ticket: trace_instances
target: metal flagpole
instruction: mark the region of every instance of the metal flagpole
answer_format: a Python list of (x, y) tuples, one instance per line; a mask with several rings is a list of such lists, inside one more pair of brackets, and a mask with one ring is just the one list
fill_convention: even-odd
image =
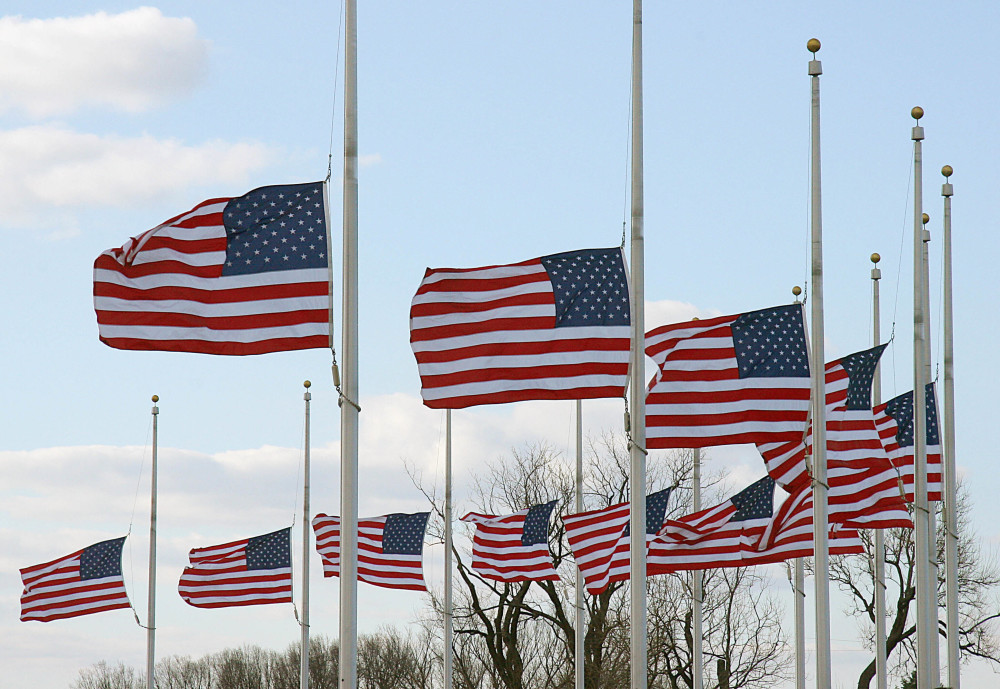
[(820, 142), (820, 102), (819, 77), (822, 73), (822, 64), (814, 55), (820, 48), (820, 42), (816, 38), (808, 40), (807, 47), (813, 56), (808, 65), (808, 73), (811, 79), (811, 235), (812, 273), (811, 318), (813, 453), (814, 533), (816, 644), (816, 681), (818, 689), (829, 689), (832, 679), (830, 652), (830, 626), (827, 469), (826, 448), (823, 286)]
[(630, 394), (632, 411), (628, 428), (630, 435), (630, 561), (631, 689), (647, 689), (647, 657), (645, 504), (646, 478), (645, 464), (646, 440), (644, 359), (644, 287), (643, 184), (642, 11), (642, 0), (633, 0), (632, 69), (631, 224), (631, 247), (632, 325)]
[(309, 390), (311, 382), (307, 379), (303, 384), (306, 390), (303, 397), (305, 404), (305, 423), (303, 472), (304, 476), (303, 491), (302, 558), (302, 609), (300, 619), (301, 634), (300, 651), (300, 689), (308, 689), (309, 683), (309, 595), (310, 587), (309, 576), (310, 530), (311, 525), (310, 510), (310, 408), (311, 394)]
[[(884, 529), (874, 529), (875, 569), (874, 597), (875, 615), (876, 689), (887, 689), (887, 657), (886, 648), (887, 642), (885, 620), (886, 615), (885, 552)], [(873, 302), (873, 346), (881, 345), (880, 324), (880, 286), (881, 272), (878, 266), (880, 255), (874, 252), (870, 258), (874, 265), (871, 271)], [(873, 380), (873, 405), (881, 404), (881, 372), (880, 363), (877, 363)]]
[(453, 677), (453, 621), (452, 598), (453, 593), (452, 570), (452, 409), (447, 409), (446, 414), (446, 438), (445, 495), (444, 517), (445, 525), (445, 561), (444, 582), (445, 586), (444, 603), (444, 689), (452, 689)]
[(151, 399), (154, 404), (151, 411), (153, 419), (151, 469), (151, 497), (148, 586), (147, 639), (147, 689), (154, 689), (155, 651), (155, 609), (156, 559), (157, 505), (157, 496), (158, 488), (157, 484), (158, 436), (158, 395), (154, 394)]
[[(802, 558), (795, 558), (794, 563), (794, 579), (789, 571), (789, 579), (793, 587), (794, 603), (795, 635), (795, 689), (806, 689), (805, 602), (805, 582), (804, 563)], [(795, 304), (801, 303), (799, 298), (802, 293), (802, 288), (796, 285), (792, 289)]]
[(357, 689), (357, 519), (359, 407), (358, 361), (358, 167), (357, 84), (357, 27), (356, 0), (345, 0), (344, 150), (343, 203), (343, 319), (342, 352), (344, 367), (341, 406), (341, 508), (340, 645), (340, 689)]
[[(940, 686), (940, 653), (938, 629), (939, 623), (939, 614), (937, 600), (937, 588), (939, 579), (937, 549), (936, 501), (931, 501), (928, 495), (928, 563), (930, 588), (935, 594), (927, 600), (928, 614), (932, 622), (933, 632), (929, 639), (930, 647), (930, 668), (932, 687)], [(922, 248), (921, 252), (922, 276), (922, 295), (926, 337), (924, 341), (925, 351), (924, 357), (925, 369), (925, 381), (930, 383), (932, 379), (932, 370), (930, 304), (929, 251), (930, 233), (927, 227), (930, 219), (927, 213), (922, 213)]]
[(944, 369), (943, 398), (944, 424), (944, 467), (945, 491), (943, 516), (945, 532), (947, 652), (948, 664), (948, 684), (951, 689), (960, 689), (960, 668), (958, 576), (957, 472), (955, 448), (954, 403), (952, 258), (951, 233), (951, 200), (953, 189), (950, 179), (954, 169), (947, 164), (941, 169), (945, 179), (941, 193), (944, 198), (943, 237), (944, 266), (943, 271), (944, 293), (943, 316), (944, 339), (943, 348)]
[(912, 129), (914, 172), (914, 267), (913, 271), (914, 293), (914, 391), (914, 507), (917, 622), (917, 689), (932, 689), (931, 659), (932, 647), (931, 637), (937, 633), (928, 602), (932, 600), (936, 603), (936, 592), (930, 580), (929, 553), (930, 525), (927, 492), (926, 431), (926, 415), (925, 388), (928, 381), (925, 361), (927, 333), (924, 309), (923, 284), (922, 159), (923, 128), (918, 123), (924, 111), (916, 106), (910, 113), (917, 123)]
[[(693, 570), (692, 576), (693, 627), (692, 632), (693, 641), (692, 656), (692, 689), (703, 689), (704, 685), (703, 628), (703, 570)], [(693, 448), (693, 512), (701, 511), (701, 448)]]
[[(576, 566), (576, 607), (575, 630), (575, 689), (584, 689), (585, 671), (585, 658), (584, 653), (585, 629), (583, 576), (580, 569)], [(578, 399), (576, 403), (576, 480), (575, 511), (580, 514), (583, 510), (583, 443), (582, 420), (582, 400)]]
[(806, 689), (806, 659), (805, 636), (805, 584), (804, 563), (801, 557), (794, 560), (794, 589), (795, 639), (796, 657), (795, 661), (796, 671), (796, 689)]

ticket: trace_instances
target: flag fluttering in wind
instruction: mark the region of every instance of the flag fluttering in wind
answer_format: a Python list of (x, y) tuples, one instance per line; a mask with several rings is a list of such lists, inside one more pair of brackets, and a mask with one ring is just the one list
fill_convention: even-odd
[(650, 544), (647, 556), (647, 572), (653, 574), (684, 570), (695, 570), (745, 565), (745, 554), (754, 551), (773, 515), (774, 479), (765, 476), (721, 504), (684, 516), (679, 519), (667, 521)]
[(304, 184), (261, 187), (239, 197), (210, 199), (127, 242), (123, 247), (103, 252), (94, 263), (94, 301), (101, 341), (117, 349), (178, 351), (228, 355), (243, 355), (331, 346), (329, 254), (323, 182)]
[(623, 397), (628, 371), (631, 317), (626, 264), (621, 248), (569, 251), (512, 264), (465, 269), (428, 269), (412, 302), (410, 314), (410, 341), (417, 361), (424, 404), (429, 407), (451, 409), (524, 400)]
[(105, 611), (131, 607), (122, 577), (121, 556), (125, 536), (95, 544), (61, 558), (20, 570), (24, 589), (21, 595), (21, 620), (45, 622)]
[(178, 588), (181, 597), (193, 607), (212, 608), (292, 602), (291, 541), (290, 527), (264, 535), (214, 546), (192, 549), (189, 554), (189, 564), (181, 576)]
[(552, 501), (507, 515), (499, 516), (470, 512), (460, 520), (477, 525), (473, 541), (472, 568), (488, 579), (509, 582), (540, 580), (559, 581), (559, 576), (554, 567), (548, 544), (549, 519), (557, 501)]
[[(885, 450), (892, 462), (899, 470), (905, 483), (906, 499), (912, 503), (914, 499), (914, 395), (911, 391), (898, 396), (875, 408), (876, 425)], [(926, 406), (926, 420), (927, 484), (929, 501), (940, 501), (942, 486), (941, 452), (935, 384), (931, 383), (926, 386), (925, 398)]]
[[(826, 365), (826, 393), (828, 504), (830, 522), (857, 528), (913, 527), (898, 487), (898, 473), (885, 451), (876, 429), (871, 402), (871, 390), (877, 365), (885, 344), (840, 358)], [(806, 454), (812, 449), (811, 427), (807, 438), (784, 443), (762, 443), (757, 445), (765, 461), (769, 475), (791, 492), (809, 484), (810, 479), (806, 465)]]
[[(667, 522), (649, 546), (646, 569), (650, 575), (681, 571), (756, 565), (813, 555), (813, 517), (812, 488), (808, 485), (802, 486), (785, 499), (776, 512), (773, 505), (775, 481), (769, 477), (764, 477), (719, 505)], [(857, 531), (833, 524), (830, 531), (829, 549), (831, 554), (850, 554), (863, 552)]]
[[(630, 503), (626, 502), (599, 509), (562, 517), (571, 550), (584, 579), (587, 591), (595, 595), (604, 591), (610, 583), (629, 580), (630, 573)], [(672, 489), (668, 488), (649, 495), (646, 499), (646, 550), (664, 522), (668, 502)]]
[[(357, 566), (358, 580), (386, 588), (426, 591), (423, 575), (422, 560), (424, 535), (430, 512), (421, 512), (410, 514), (398, 513), (358, 520)], [(340, 543), (341, 521), (339, 516), (331, 516), (320, 513), (312, 521), (316, 539), (316, 548), (321, 556), (325, 577), (340, 576)]]
[[(766, 528), (754, 550), (745, 554), (745, 564), (763, 564), (797, 558), (814, 556), (813, 491), (811, 485), (802, 486), (786, 498)], [(864, 551), (858, 532), (841, 524), (831, 524), (828, 536), (829, 553), (837, 555), (860, 554)]]
[(809, 406), (810, 378), (803, 309), (799, 303), (729, 316), (673, 324), (654, 329), (646, 334), (646, 353), (656, 362), (658, 370), (650, 384), (646, 399), (647, 441), (649, 448), (690, 448), (743, 443), (794, 441), (801, 439), (806, 427)]

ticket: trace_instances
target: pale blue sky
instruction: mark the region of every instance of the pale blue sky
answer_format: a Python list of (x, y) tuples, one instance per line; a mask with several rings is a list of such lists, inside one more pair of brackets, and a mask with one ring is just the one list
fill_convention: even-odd
[[(9, 261), (0, 278), (5, 327), (0, 423), (0, 642), (2, 663), (39, 688), (66, 686), (76, 669), (107, 651), (141, 666), (144, 637), (125, 612), (47, 625), (17, 623), (18, 569), (127, 530), (147, 436), (151, 393), (161, 400), (164, 492), (161, 653), (199, 654), (251, 640), (282, 648), (298, 634), (286, 610), (194, 611), (176, 599), (176, 577), (187, 548), (279, 529), (292, 514), (301, 428), (301, 380), (314, 380), (314, 442), (319, 449), (315, 511), (336, 512), (336, 404), (329, 382), (329, 354), (320, 350), (244, 358), (111, 350), (99, 342), (91, 301), (91, 265), (99, 253), (211, 196), (238, 195), (258, 185), (324, 178), (334, 111), (333, 226), (339, 225), (343, 80), (337, 73), (338, 4), (164, 2), (148, 10), (129, 3), (8, 1), (0, 19), (0, 231)], [(998, 97), (990, 52), (1000, 9), (992, 2), (935, 3), (648, 2), (644, 18), (646, 296), (657, 314), (732, 313), (786, 302), (808, 275), (808, 37), (821, 38), (827, 358), (865, 348), (871, 343), (869, 253), (882, 253), (883, 332), (898, 335), (885, 356), (884, 399), (910, 389), (911, 106), (924, 107), (925, 210), (932, 215), (933, 326), (940, 324), (941, 165), (954, 166), (956, 361), (959, 463), (973, 493), (977, 529), (988, 544), (1000, 541), (995, 496), (1000, 490), (989, 449), (998, 377), (995, 261), (1000, 249), (995, 217)], [(627, 208), (631, 2), (518, 2), (362, 2), (359, 12), (359, 68), (362, 511), (371, 514), (420, 506), (403, 470), (404, 458), (432, 475), (439, 466), (440, 414), (419, 407), (419, 384), (407, 334), (408, 305), (426, 266), (469, 266), (508, 262), (575, 248), (618, 245)], [(568, 444), (569, 411), (554, 403), (465, 412), (459, 473), (530, 439)], [(145, 610), (143, 482), (135, 511), (133, 599)], [(335, 634), (335, 584), (318, 584), (319, 630)], [(838, 684), (854, 685), (861, 655), (843, 652), (836, 666)], [(758, 468), (751, 457), (727, 450), (718, 456), (749, 482)], [(595, 426), (617, 427), (620, 404), (594, 403)], [(361, 608), (370, 629), (394, 617), (382, 608)], [(390, 603), (406, 611), (419, 609), (418, 597), (391, 594)], [(850, 623), (834, 636), (856, 648)], [(62, 651), (44, 661), (38, 651), (55, 642)], [(269, 627), (260, 638), (242, 633), (256, 624)], [(361, 606), (385, 597), (367, 590)]]

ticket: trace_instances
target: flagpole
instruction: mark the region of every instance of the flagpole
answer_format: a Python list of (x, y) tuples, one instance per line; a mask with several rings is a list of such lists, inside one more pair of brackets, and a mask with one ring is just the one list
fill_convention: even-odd
[(811, 78), (811, 235), (812, 272), (811, 319), (813, 442), (814, 536), (816, 639), (816, 680), (818, 689), (829, 689), (832, 679), (830, 656), (830, 626), (827, 468), (826, 448), (824, 340), (821, 188), (820, 142), (820, 100), (819, 77), (822, 73), (822, 64), (815, 56), (820, 47), (818, 39), (809, 39), (807, 47), (813, 56), (808, 65), (808, 73)]
[(644, 286), (643, 185), (642, 0), (633, 0), (632, 71), (631, 222), (631, 247), (632, 325), (630, 394), (632, 410), (629, 427), (630, 439), (630, 561), (631, 689), (647, 689), (646, 550), (645, 506), (646, 476), (645, 466), (646, 440), (644, 357)]
[(343, 205), (343, 320), (342, 350), (344, 367), (341, 402), (341, 540), (339, 689), (357, 689), (357, 526), (359, 406), (358, 358), (358, 147), (357, 98), (357, 25), (356, 0), (345, 0), (344, 152)]
[(309, 577), (310, 533), (311, 522), (310, 513), (310, 480), (311, 476), (310, 457), (310, 418), (311, 382), (307, 380), (303, 383), (305, 390), (304, 396), (305, 408), (304, 462), (302, 544), (302, 609), (300, 623), (301, 631), (300, 654), (300, 689), (308, 689), (309, 683), (309, 603), (310, 584)]
[(453, 621), (452, 542), (452, 410), (447, 408), (446, 413), (445, 491), (444, 519), (445, 523), (445, 561), (444, 582), (445, 586), (444, 603), (444, 689), (452, 689), (453, 681)]
[(944, 336), (943, 350), (944, 368), (943, 399), (944, 421), (944, 468), (945, 490), (943, 515), (945, 530), (947, 655), (948, 659), (948, 682), (950, 689), (960, 689), (960, 659), (958, 577), (957, 475), (954, 416), (954, 364), (951, 218), (951, 198), (954, 191), (949, 177), (953, 174), (952, 166), (946, 165), (941, 169), (945, 180), (941, 192), (944, 204), (943, 219), (943, 252), (944, 256), (943, 279), (944, 302), (943, 306)]
[[(794, 603), (795, 635), (795, 689), (806, 689), (805, 604), (805, 582), (804, 563), (802, 558), (794, 558), (794, 578), (791, 582), (793, 587)], [(801, 303), (799, 298), (802, 293), (802, 288), (797, 285), (792, 288), (795, 304)]]
[(929, 561), (930, 526), (927, 493), (926, 430), (926, 409), (925, 390), (927, 383), (925, 355), (927, 338), (923, 292), (922, 159), (923, 128), (918, 124), (923, 112), (922, 108), (914, 107), (910, 113), (917, 123), (912, 129), (914, 172), (914, 267), (913, 271), (914, 295), (914, 391), (914, 507), (917, 620), (917, 689), (932, 689), (931, 662), (931, 637), (936, 631), (928, 602), (936, 599), (936, 591), (931, 588)]
[(158, 395), (154, 394), (151, 399), (153, 403), (151, 413), (153, 418), (152, 439), (151, 474), (151, 505), (148, 583), (147, 642), (147, 666), (146, 679), (147, 689), (154, 689), (155, 653), (155, 615), (156, 555), (157, 512), (158, 430)]
[[(876, 689), (887, 689), (887, 655), (886, 651), (887, 637), (885, 622), (886, 613), (885, 588), (885, 546), (883, 529), (874, 529), (875, 564), (875, 582), (874, 586), (876, 673)], [(872, 253), (870, 259), (874, 265), (871, 271), (873, 302), (873, 346), (881, 345), (880, 324), (880, 286), (881, 272), (878, 266), (881, 256), (877, 253)], [(881, 371), (880, 362), (876, 362), (872, 391), (873, 397), (873, 406), (881, 403)]]
[(794, 590), (795, 638), (796, 658), (795, 662), (796, 672), (796, 689), (806, 689), (806, 658), (805, 635), (805, 581), (804, 564), (802, 558), (796, 558), (794, 562)]
[[(585, 671), (585, 651), (584, 647), (585, 633), (583, 576), (580, 569), (576, 566), (575, 570), (576, 582), (575, 657), (575, 689), (584, 689)], [(575, 511), (579, 515), (583, 510), (583, 443), (582, 420), (582, 400), (576, 399), (576, 478)]]
[[(936, 501), (931, 501), (928, 494), (928, 562), (930, 589), (934, 594), (927, 602), (929, 608), (928, 613), (932, 622), (933, 632), (930, 636), (930, 668), (932, 685), (937, 688), (940, 684), (940, 651), (938, 630), (939, 624), (939, 614), (937, 600), (937, 587), (939, 579), (937, 551)], [(924, 343), (925, 381), (929, 384), (932, 380), (932, 368), (930, 306), (929, 247), (931, 237), (927, 226), (930, 219), (928, 214), (922, 212), (922, 248), (921, 252), (922, 276), (922, 295), (926, 337)]]
[[(693, 625), (692, 635), (693, 639), (692, 656), (692, 689), (703, 689), (704, 685), (703, 627), (703, 570), (693, 570), (692, 575)], [(693, 448), (693, 512), (701, 511), (701, 448)]]

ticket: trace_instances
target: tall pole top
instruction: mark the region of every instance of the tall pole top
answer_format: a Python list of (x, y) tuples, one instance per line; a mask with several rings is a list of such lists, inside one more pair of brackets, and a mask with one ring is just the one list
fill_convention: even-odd
[(911, 117), (916, 121), (916, 125), (912, 129), (911, 139), (915, 141), (921, 141), (924, 137), (923, 127), (919, 123), (920, 119), (924, 116), (924, 111), (922, 107), (916, 106), (911, 109)]
[(873, 267), (871, 273), (871, 279), (874, 281), (881, 279), (881, 272), (877, 265), (881, 259), (881, 255), (876, 252), (871, 254), (870, 259), (873, 264)]
[(802, 294), (802, 290), (800, 286), (796, 285), (791, 290), (794, 297), (794, 303), (801, 303), (798, 297)]
[(813, 58), (808, 65), (808, 74), (811, 76), (818, 76), (822, 74), (822, 65), (820, 60), (816, 59), (815, 55), (821, 47), (821, 43), (817, 38), (812, 38), (807, 41), (807, 50), (813, 54)]
[(944, 165), (941, 170), (942, 174), (945, 178), (945, 182), (942, 186), (942, 196), (949, 197), (953, 196), (953, 187), (950, 181), (950, 177), (953, 173), (953, 168), (949, 165)]
[(927, 213), (922, 213), (922, 223), (923, 225), (927, 225), (929, 223), (930, 217)]
[(158, 414), (158, 407), (155, 405), (158, 403), (159, 399), (158, 395), (154, 394), (153, 396), (152, 394), (151, 400), (154, 404), (154, 405), (152, 409), (152, 414), (154, 415)]
[(311, 400), (311, 393), (308, 391), (311, 387), (311, 381), (306, 380), (302, 383), (305, 389), (304, 400), (308, 401)]

